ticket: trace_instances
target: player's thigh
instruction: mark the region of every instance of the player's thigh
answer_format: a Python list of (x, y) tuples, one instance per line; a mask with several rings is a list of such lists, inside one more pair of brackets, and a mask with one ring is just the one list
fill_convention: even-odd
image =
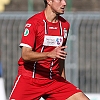
[[(56, 81), (54, 81), (54, 83), (51, 85), (51, 87), (48, 87), (49, 90), (49, 92), (46, 92), (51, 94), (48, 96), (48, 99), (45, 100), (65, 100), (72, 96), (74, 94), (79, 92), (83, 92), (80, 89), (75, 86), (71, 83), (62, 78), (61, 78), (59, 80)], [(50, 93), (50, 91), (52, 92)], [(51, 99), (52, 97), (53, 99)], [(60, 81), (59, 81), (60, 80)]]
[(22, 93), (23, 88), (22, 90), (23, 85), (21, 84), (22, 76), (20, 75), (19, 74), (16, 78), (15, 83), (14, 81), (14, 86), (13, 87), (10, 95), (9, 100), (13, 99), (11, 98), (15, 99), (19, 97), (20, 97), (20, 96)]
[[(31, 93), (27, 92), (30, 91), (31, 92), (30, 90), (31, 90), (31, 84), (30, 84), (31, 78), (28, 77), (24, 77), (24, 76), (18, 75), (15, 81), (12, 91), (12, 90), (9, 98), (10, 98), (10, 100), (15, 99), (15, 100), (22, 100), (24, 97), (27, 98), (25, 96), (31, 94)], [(29, 89), (29, 90), (28, 90)], [(28, 90), (28, 91), (27, 91)]]
[(67, 99), (65, 100), (90, 100), (84, 93), (80, 92), (76, 93), (71, 96)]

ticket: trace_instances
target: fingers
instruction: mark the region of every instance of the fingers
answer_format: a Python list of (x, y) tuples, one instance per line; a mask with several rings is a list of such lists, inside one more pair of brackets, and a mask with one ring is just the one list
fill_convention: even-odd
[(56, 56), (58, 57), (56, 58), (65, 59), (66, 57), (66, 55), (61, 54)]
[(67, 54), (64, 50), (66, 47), (67, 49), (67, 46), (63, 46), (61, 47), (62, 46), (54, 48), (56, 49), (56, 57), (61, 59), (65, 59)]
[(66, 52), (62, 51), (61, 50), (59, 54), (57, 54), (58, 56), (58, 58), (63, 59), (65, 59), (67, 54)]
[(67, 54), (64, 50), (64, 49), (68, 47), (66, 46), (60, 46), (58, 47), (57, 47), (53, 50), (50, 52), (49, 52), (47, 56), (54, 59), (58, 58), (63, 59), (65, 59)]
[(66, 46), (58, 46), (57, 48), (56, 46), (56, 50), (58, 48), (62, 50), (66, 49), (68, 47)]
[(67, 46), (62, 46), (61, 49), (63, 49), (63, 50), (67, 48)]

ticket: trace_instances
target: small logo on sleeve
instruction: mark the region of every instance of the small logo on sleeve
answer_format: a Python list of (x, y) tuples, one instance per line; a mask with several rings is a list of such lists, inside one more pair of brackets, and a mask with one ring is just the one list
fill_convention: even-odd
[(31, 24), (28, 23), (24, 26), (27, 27), (31, 27)]
[(26, 28), (24, 32), (24, 36), (27, 36), (29, 33), (29, 29)]

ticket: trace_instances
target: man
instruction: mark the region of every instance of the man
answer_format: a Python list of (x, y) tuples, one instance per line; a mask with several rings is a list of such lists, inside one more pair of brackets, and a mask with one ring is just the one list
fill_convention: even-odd
[(68, 22), (63, 18), (59, 15), (64, 13), (64, 9), (66, 5), (66, 4), (65, 0), (44, 0), (46, 6), (45, 10), (33, 16), (27, 20), (20, 45), (22, 49), (22, 55), (18, 63), (19, 65), (18, 75), (15, 82), (10, 96), (10, 100), (39, 100), (41, 96), (42, 97), (46, 100), (90, 100), (82, 93), (83, 92), (65, 79), (64, 67), (62, 61), (63, 63), (65, 59), (67, 54), (64, 50), (66, 48), (65, 44), (66, 44), (69, 28), (70, 27)]

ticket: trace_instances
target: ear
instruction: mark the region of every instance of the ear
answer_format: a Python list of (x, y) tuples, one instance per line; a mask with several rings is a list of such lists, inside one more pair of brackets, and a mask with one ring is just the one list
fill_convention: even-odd
[(52, 2), (52, 0), (47, 0), (47, 3), (50, 5)]

